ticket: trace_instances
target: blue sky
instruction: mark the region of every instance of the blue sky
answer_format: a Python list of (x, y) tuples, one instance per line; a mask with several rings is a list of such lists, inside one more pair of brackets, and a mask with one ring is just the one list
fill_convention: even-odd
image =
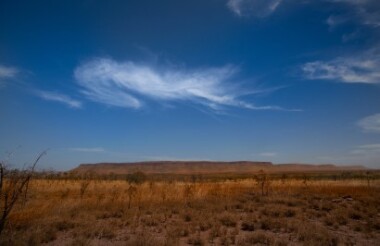
[(50, 149), (40, 164), (40, 168), (67, 170), (81, 163), (108, 161), (112, 162), (158, 160), (264, 160), (279, 163), (299, 162), (316, 163), (359, 164), (380, 168), (380, 3), (376, 0), (322, 0), (318, 1), (274, 0), (128, 1), (35, 1), (1, 0), (0, 8), (0, 157), (18, 168), (31, 162), (40, 151)]

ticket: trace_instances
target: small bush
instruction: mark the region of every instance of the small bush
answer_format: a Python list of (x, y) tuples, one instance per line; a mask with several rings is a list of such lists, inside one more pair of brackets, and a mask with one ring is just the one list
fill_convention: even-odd
[(324, 224), (328, 226), (333, 226), (335, 222), (333, 218), (331, 216), (327, 216), (324, 220)]
[(48, 228), (41, 233), (41, 238), (40, 242), (43, 243), (48, 243), (57, 239), (57, 231), (53, 228), (49, 227), (51, 228)]
[(255, 229), (254, 223), (251, 221), (244, 221), (243, 223), (242, 221), (241, 229), (244, 231), (254, 231)]
[(75, 227), (75, 224), (69, 221), (65, 220), (61, 221), (58, 221), (54, 224), (55, 228), (59, 231), (66, 231)]
[(127, 182), (131, 184), (133, 183), (136, 184), (140, 184), (144, 183), (147, 179), (147, 178), (146, 174), (140, 171), (138, 171), (127, 175), (126, 178)]
[(325, 228), (314, 225), (307, 225), (300, 227), (298, 233), (298, 240), (302, 242), (306, 245), (323, 245), (334, 246), (338, 245), (338, 238), (335, 236), (329, 233)]
[(202, 246), (204, 245), (204, 241), (199, 237), (199, 234), (198, 236), (194, 236), (189, 238), (188, 240), (188, 244), (198, 246)]
[(349, 214), (349, 218), (354, 220), (358, 220), (362, 219), (362, 215), (358, 212), (354, 211), (351, 211)]
[(228, 214), (226, 214), (222, 216), (221, 215), (220, 219), (219, 219), (222, 224), (223, 225), (228, 227), (232, 227), (236, 226), (237, 223), (234, 217)]
[(271, 223), (270, 221), (266, 219), (267, 220), (262, 220), (261, 223), (261, 229), (264, 230), (270, 230), (271, 228)]
[(266, 234), (267, 233), (259, 232), (255, 232), (253, 233), (248, 235), (243, 238), (244, 239), (239, 240), (237, 244), (240, 245), (254, 245), (258, 244), (269, 245), (273, 244), (273, 238)]
[(294, 217), (296, 214), (295, 210), (289, 209), (287, 209), (284, 214), (286, 218), (287, 217), (290, 218), (290, 217)]
[(192, 219), (191, 215), (188, 213), (184, 215), (184, 221), (186, 222), (190, 222)]
[(100, 232), (99, 237), (99, 238), (112, 239), (116, 237), (116, 235), (113, 229), (109, 227), (104, 227), (102, 231)]

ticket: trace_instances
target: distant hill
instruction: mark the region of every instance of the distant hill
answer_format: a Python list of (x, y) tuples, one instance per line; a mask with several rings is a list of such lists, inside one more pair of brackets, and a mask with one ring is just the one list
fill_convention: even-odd
[(270, 162), (241, 161), (231, 162), (200, 161), (153, 161), (149, 162), (114, 163), (81, 164), (76, 168), (70, 171), (78, 174), (89, 173), (89, 172), (99, 174), (127, 174), (139, 171), (149, 174), (202, 174), (225, 173), (252, 173), (261, 170), (272, 173), (277, 172), (307, 172), (357, 170), (366, 170), (366, 168), (362, 166), (337, 166), (330, 164), (321, 165), (301, 164), (274, 164)]
[(273, 165), (273, 171), (280, 172), (293, 172), (314, 171), (352, 171), (367, 170), (367, 168), (363, 166), (357, 165), (339, 165), (339, 166), (332, 164), (305, 164), (298, 163), (294, 164), (281, 164)]

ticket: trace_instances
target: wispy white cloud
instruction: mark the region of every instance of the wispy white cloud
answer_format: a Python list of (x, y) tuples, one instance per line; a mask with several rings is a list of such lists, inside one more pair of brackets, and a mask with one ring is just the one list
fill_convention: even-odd
[(338, 153), (332, 155), (324, 156), (317, 156), (315, 160), (320, 160), (326, 163), (326, 162), (330, 163), (348, 165), (364, 165), (368, 167), (372, 167), (377, 169), (380, 168), (379, 164), (380, 162), (380, 143), (373, 143), (369, 144), (364, 144), (356, 146), (346, 152)]
[(303, 72), (307, 79), (336, 80), (334, 81), (349, 83), (357, 83), (380, 84), (380, 52), (378, 48), (377, 48), (352, 56), (341, 57), (328, 61), (315, 61), (306, 63), (302, 67)]
[(207, 158), (191, 158), (185, 157), (167, 156), (146, 156), (141, 158), (142, 161), (215, 161), (215, 160)]
[(101, 147), (96, 147), (94, 148), (69, 148), (69, 151), (80, 152), (105, 152), (105, 149)]
[(19, 72), (19, 70), (17, 68), (13, 67), (6, 66), (0, 65), (0, 79), (8, 78), (12, 78), (16, 77), (16, 76)]
[[(348, 55), (344, 55), (333, 59), (323, 61), (321, 60), (305, 63), (302, 67), (304, 75), (309, 79), (332, 80), (339, 82), (354, 83), (380, 84), (380, 46), (374, 44), (372, 48)], [(334, 6), (345, 7), (340, 9), (341, 13), (328, 16), (327, 23), (331, 29), (346, 23), (356, 23), (358, 27), (342, 36), (342, 41), (347, 42), (360, 37), (362, 34), (362, 30), (369, 30), (362, 27), (370, 28), (378, 36), (380, 29), (380, 1), (376, 0), (327, 0)]]
[(145, 102), (149, 100), (164, 102), (172, 102), (185, 101), (203, 105), (215, 111), (222, 110), (225, 106), (243, 108), (257, 110), (284, 110), (280, 107), (276, 106), (256, 106), (239, 98), (246, 93), (232, 80), (239, 68), (229, 65), (217, 68), (205, 68), (193, 70), (178, 69), (167, 67), (158, 69), (144, 64), (138, 64), (132, 61), (118, 62), (111, 59), (100, 59), (94, 59), (79, 66), (75, 71), (75, 77), (78, 83), (82, 88), (81, 92), (91, 100), (100, 103), (113, 106), (132, 108), (138, 109), (144, 106)]
[(277, 153), (275, 152), (263, 152), (258, 154), (261, 156), (266, 157), (272, 157), (277, 156)]
[(380, 133), (380, 113), (378, 113), (364, 118), (358, 121), (358, 126), (362, 128), (365, 132), (369, 132)]
[(331, 15), (327, 18), (326, 22), (330, 28), (330, 30), (332, 30), (338, 26), (342, 24), (347, 22), (349, 19), (349, 17), (345, 15)]
[(14, 79), (18, 76), (20, 72), (18, 68), (8, 66), (0, 65), (0, 88), (6, 85), (7, 80), (11, 80)]
[(345, 5), (349, 7), (348, 12), (341, 16), (330, 16), (328, 20), (332, 21), (328, 24), (338, 25), (344, 23), (348, 21), (354, 21), (358, 22), (363, 25), (365, 25), (376, 28), (380, 28), (380, 2), (377, 0), (329, 0), (331, 3)]
[(265, 17), (270, 15), (275, 11), (282, 1), (283, 0), (228, 0), (227, 5), (229, 9), (239, 16), (251, 16), (259, 18)]
[[(337, 14), (335, 13), (329, 16), (326, 21), (328, 25), (332, 28), (347, 22), (355, 22), (372, 27), (376, 28), (380, 27), (380, 2), (377, 0), (326, 0), (323, 2), (328, 2), (332, 5), (328, 8), (336, 10), (340, 7), (344, 7), (342, 14)], [(296, 4), (300, 2), (303, 4), (312, 4), (316, 2), (306, 0), (302, 1), (282, 0), (227, 0), (227, 7), (238, 16), (250, 16), (260, 18), (269, 16), (277, 10), (280, 5), (286, 5)]]
[(73, 108), (81, 108), (82, 106), (82, 102), (79, 101), (71, 98), (69, 96), (54, 92), (44, 91), (35, 91), (35, 94), (41, 98), (45, 100), (59, 102), (65, 104), (70, 107)]
[(362, 34), (363, 33), (359, 30), (355, 30), (355, 31), (349, 33), (343, 34), (342, 39), (343, 42), (346, 43), (352, 40), (359, 39)]
[(380, 154), (380, 144), (368, 144), (366, 145), (361, 145), (356, 147), (355, 149), (351, 151), (351, 154), (358, 155), (367, 155), (365, 156), (374, 155), (379, 156)]
[(373, 150), (380, 150), (380, 144), (367, 144), (365, 145), (361, 145), (358, 147), (362, 149)]

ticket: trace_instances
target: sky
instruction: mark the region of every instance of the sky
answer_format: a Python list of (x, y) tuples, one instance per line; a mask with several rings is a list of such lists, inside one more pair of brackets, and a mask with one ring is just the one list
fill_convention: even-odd
[(155, 1), (137, 0), (123, 1), (77, 0), (55, 1), (0, 0), (0, 159), (12, 166), (20, 168), (31, 163), (41, 151), (49, 150), (38, 165), (40, 169), (68, 170), (82, 163), (169, 160), (203, 160), (226, 161), (238, 160), (271, 161), (275, 163), (314, 163), (357, 164), (380, 169), (380, 2), (376, 0), (203, 0), (184, 1), (168, 0)]

